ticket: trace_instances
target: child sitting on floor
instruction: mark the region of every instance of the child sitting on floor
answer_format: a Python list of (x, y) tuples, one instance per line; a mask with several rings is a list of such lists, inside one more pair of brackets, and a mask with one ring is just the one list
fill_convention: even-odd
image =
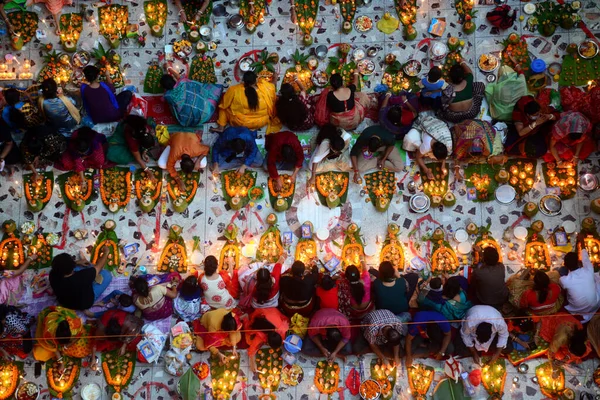
[(438, 67), (432, 67), (427, 76), (422, 78), (418, 85), (422, 88), (420, 94), (420, 100), (422, 104), (435, 110), (441, 109), (442, 91), (446, 88), (447, 84), (442, 77), (442, 70)]

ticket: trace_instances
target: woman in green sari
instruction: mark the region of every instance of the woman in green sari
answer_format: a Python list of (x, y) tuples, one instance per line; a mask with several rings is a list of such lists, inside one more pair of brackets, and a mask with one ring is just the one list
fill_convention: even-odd
[(157, 145), (155, 136), (150, 133), (151, 128), (149, 127), (145, 118), (135, 115), (128, 115), (117, 127), (115, 131), (108, 141), (109, 145), (107, 153), (107, 158), (111, 161), (117, 164), (127, 164), (135, 162), (139, 164), (143, 170), (147, 170), (148, 166), (145, 162), (149, 161), (151, 151), (155, 149)]

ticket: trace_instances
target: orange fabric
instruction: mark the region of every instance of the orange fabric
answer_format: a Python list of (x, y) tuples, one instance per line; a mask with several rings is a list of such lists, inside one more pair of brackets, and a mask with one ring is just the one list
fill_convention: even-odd
[(186, 154), (193, 158), (201, 156), (207, 156), (209, 152), (209, 147), (201, 143), (201, 137), (195, 133), (191, 132), (176, 132), (171, 135), (169, 141), (170, 151), (167, 163), (167, 170), (172, 177), (178, 176), (175, 167), (176, 162), (180, 160), (182, 155)]
[(276, 308), (262, 308), (254, 311), (246, 322), (245, 328), (247, 331), (245, 334), (246, 341), (248, 345), (248, 355), (252, 356), (256, 354), (263, 344), (267, 343), (267, 333), (259, 331), (249, 331), (256, 318), (263, 317), (275, 327), (277, 333), (284, 339), (289, 327), (289, 319)]
[(226, 271), (221, 271), (220, 274), (225, 284), (226, 284), (227, 290), (231, 296), (235, 299), (239, 299), (240, 291), (240, 287), (238, 277), (238, 270), (233, 270), (233, 275), (231, 278)]

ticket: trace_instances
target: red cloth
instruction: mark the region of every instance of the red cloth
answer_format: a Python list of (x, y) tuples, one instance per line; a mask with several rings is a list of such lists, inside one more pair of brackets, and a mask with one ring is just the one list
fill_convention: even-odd
[(339, 309), (338, 287), (337, 282), (335, 287), (329, 290), (325, 290), (321, 287), (316, 287), (316, 296), (319, 300), (319, 308), (326, 308)]
[(293, 132), (287, 131), (283, 131), (267, 135), (265, 141), (265, 148), (267, 152), (267, 166), (270, 178), (278, 178), (279, 176), (277, 169), (277, 163), (287, 161), (282, 158), (281, 150), (284, 145), (288, 145), (291, 146), (295, 153), (296, 157), (295, 168), (301, 168), (304, 161), (304, 154), (302, 146), (298, 138)]
[(238, 271), (234, 269), (232, 278), (230, 277), (227, 271), (220, 271), (220, 275), (226, 285), (227, 289), (229, 293), (234, 299), (238, 299), (240, 294), (240, 288), (238, 276)]
[(251, 331), (254, 321), (258, 318), (264, 318), (275, 327), (276, 332), (281, 336), (282, 340), (284, 339), (289, 328), (289, 319), (276, 308), (263, 308), (261, 309), (256, 309), (250, 316), (249, 320), (247, 320), (244, 329), (246, 330), (245, 337), (246, 342), (248, 345), (248, 355), (252, 356), (256, 354), (263, 344), (267, 343), (267, 332), (259, 331)]
[(536, 309), (545, 306), (550, 306), (554, 304), (557, 300), (561, 293), (561, 288), (558, 284), (554, 283), (550, 283), (549, 288), (548, 294), (546, 299), (543, 303), (539, 303), (537, 294), (534, 289), (529, 289), (524, 292), (521, 298), (520, 307), (524, 309), (529, 308), (535, 313)]
[[(106, 139), (103, 134), (95, 132), (95, 135), (92, 140), (90, 153), (86, 155), (80, 155), (74, 145), (69, 145), (68, 150), (63, 153), (60, 159), (55, 164), (55, 168), (65, 171), (70, 171), (81, 172), (87, 169), (103, 169), (115, 165), (106, 160), (105, 153)], [(70, 143), (74, 143), (74, 139), (78, 137), (78, 131), (76, 131), (71, 135)]]
[(170, 109), (163, 96), (142, 96), (148, 103), (148, 111), (147, 116), (148, 118), (152, 117), (157, 124), (168, 125), (173, 125), (178, 124), (178, 122), (171, 112)]

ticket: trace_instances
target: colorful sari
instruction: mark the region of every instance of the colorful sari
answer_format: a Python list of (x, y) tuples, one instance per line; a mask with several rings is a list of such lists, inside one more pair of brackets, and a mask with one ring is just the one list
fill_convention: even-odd
[[(418, 115), (419, 105), (418, 96), (412, 93), (404, 91), (401, 91), (398, 95), (394, 95), (389, 99), (386, 107), (382, 107), (379, 112), (379, 124), (392, 133), (397, 136), (397, 139), (402, 139), (411, 128)], [(387, 116), (389, 111), (394, 107), (400, 107), (402, 111), (400, 125), (397, 125), (390, 121)], [(408, 102), (417, 112), (416, 114), (408, 107), (402, 103), (402, 97), (405, 96)]]
[[(510, 125), (505, 142), (505, 153), (522, 157), (539, 158), (545, 155), (548, 149), (548, 145), (547, 140), (550, 134), (554, 121), (548, 121), (543, 124), (538, 125), (528, 134), (524, 136), (520, 136), (515, 126)], [(536, 121), (524, 111), (527, 104), (536, 100), (531, 96), (524, 96), (516, 103), (512, 116), (513, 123), (521, 122), (525, 128)], [(541, 108), (540, 114), (554, 114), (556, 121), (558, 114), (554, 108), (550, 107)]]
[(11, 355), (17, 356), (23, 359), (26, 358), (31, 351), (32, 346), (31, 335), (31, 327), (35, 321), (34, 317), (21, 311), (15, 307), (2, 304), (0, 307), (0, 319), (3, 323), (2, 331), (0, 334), (0, 347)]
[[(92, 344), (89, 337), (91, 329), (90, 325), (84, 325), (82, 320), (78, 317), (74, 311), (69, 309), (58, 306), (50, 306), (41, 311), (38, 316), (38, 320), (36, 332), (36, 343), (34, 346), (33, 353), (36, 360), (45, 362), (54, 357), (60, 347), (61, 354), (71, 357), (78, 358), (83, 358), (91, 354)], [(60, 345), (56, 339), (56, 330), (58, 326), (63, 321), (67, 321), (70, 328), (72, 339), (68, 345)]]
[[(551, 139), (556, 141), (555, 148), (561, 160), (570, 161), (575, 157), (575, 148), (583, 142), (578, 159), (585, 160), (594, 151), (596, 146), (590, 134), (592, 129), (592, 125), (587, 117), (579, 112), (572, 111), (562, 113), (552, 128), (551, 135)], [(548, 152), (544, 157), (545, 162), (554, 162), (556, 161), (551, 152)], [(572, 140), (568, 135), (571, 133), (582, 133), (582, 136), (577, 140)]]
[(144, 324), (144, 321), (134, 315), (118, 309), (112, 309), (105, 312), (100, 319), (99, 330), (97, 334), (99, 338), (106, 335), (102, 330), (108, 325), (111, 319), (116, 319), (121, 327), (121, 337), (110, 338), (110, 337), (97, 340), (97, 350), (101, 352), (111, 351), (120, 347), (124, 343), (128, 344), (126, 345), (127, 351), (135, 351), (138, 344), (142, 338), (141, 332)]
[[(241, 339), (241, 333), (238, 331), (242, 328), (242, 324), (236, 312), (225, 309), (217, 309), (205, 313), (200, 320), (195, 320), (193, 323), (194, 334), (196, 335), (196, 345), (197, 349), (202, 351), (209, 350), (214, 353), (218, 348), (235, 346)], [(237, 323), (237, 328), (235, 332), (222, 332), (221, 327), (223, 319), (229, 312), (232, 312)]]
[(142, 310), (142, 314), (144, 319), (150, 321), (155, 321), (164, 319), (172, 316), (173, 312), (173, 299), (163, 296), (164, 297), (152, 306)]
[(355, 106), (348, 111), (336, 113), (329, 111), (327, 104), (327, 99), (330, 89), (326, 88), (318, 97), (315, 108), (315, 121), (318, 126), (324, 126), (327, 122), (346, 130), (353, 130), (357, 128), (360, 123), (364, 120), (366, 114), (372, 109), (377, 107), (377, 101), (374, 97), (361, 92), (354, 92)]
[(165, 101), (168, 103), (172, 113), (176, 118), (180, 125), (187, 127), (191, 127), (198, 126), (209, 121), (217, 109), (217, 105), (223, 90), (222, 86), (217, 84), (209, 84), (201, 83), (185, 79), (179, 81), (173, 89), (166, 92), (164, 96)]
[(581, 322), (571, 315), (557, 315), (553, 316), (545, 316), (541, 318), (534, 318), (535, 322), (541, 321), (541, 327), (539, 333), (540, 338), (551, 344), (549, 350), (552, 355), (553, 359), (561, 361), (565, 363), (571, 363), (578, 364), (590, 354), (591, 350), (590, 340), (586, 340), (586, 351), (581, 357), (573, 355), (569, 350), (569, 343), (575, 331), (583, 329)]

